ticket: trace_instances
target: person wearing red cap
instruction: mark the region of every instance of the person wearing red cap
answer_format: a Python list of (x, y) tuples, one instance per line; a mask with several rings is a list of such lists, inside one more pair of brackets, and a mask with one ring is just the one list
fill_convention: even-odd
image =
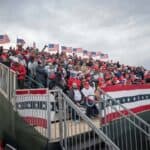
[(24, 87), (24, 82), (26, 74), (26, 71), (25, 66), (24, 66), (20, 64), (19, 65), (19, 61), (17, 58), (13, 60), (15, 61), (12, 63), (11, 69), (15, 71), (17, 75), (17, 83), (18, 81), (17, 85), (18, 83), (18, 88), (21, 89), (25, 88)]

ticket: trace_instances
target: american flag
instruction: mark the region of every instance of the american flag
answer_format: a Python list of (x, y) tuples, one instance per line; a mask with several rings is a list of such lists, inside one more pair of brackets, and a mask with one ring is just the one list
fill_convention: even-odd
[(72, 47), (61, 46), (61, 50), (64, 52), (66, 52), (71, 53), (72, 51)]
[(100, 59), (108, 59), (108, 54), (105, 54), (101, 53), (100, 55)]
[(48, 50), (51, 51), (59, 51), (59, 44), (49, 44), (48, 46)]
[(0, 35), (0, 44), (3, 44), (11, 42), (10, 41), (9, 37), (7, 36), (9, 35), (4, 34), (6, 35)]
[(83, 55), (87, 55), (88, 53), (88, 51), (87, 50), (83, 50)]
[(82, 53), (83, 51), (83, 49), (81, 48), (73, 48), (73, 51), (78, 53)]
[(91, 56), (94, 56), (92, 57), (96, 56), (96, 52), (91, 52)]
[(18, 39), (16, 40), (18, 45), (24, 45), (25, 44), (25, 40), (20, 38), (16, 38)]

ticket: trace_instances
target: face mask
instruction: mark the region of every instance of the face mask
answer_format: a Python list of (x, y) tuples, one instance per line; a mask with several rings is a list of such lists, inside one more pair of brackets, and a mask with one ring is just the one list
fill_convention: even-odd
[(73, 89), (79, 89), (77, 87), (73, 87)]

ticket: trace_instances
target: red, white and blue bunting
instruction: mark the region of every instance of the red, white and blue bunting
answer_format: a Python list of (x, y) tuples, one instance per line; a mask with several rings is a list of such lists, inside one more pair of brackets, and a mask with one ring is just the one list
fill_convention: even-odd
[[(109, 95), (128, 109), (135, 113), (141, 113), (146, 111), (150, 111), (150, 85), (149, 85), (143, 84), (145, 85), (133, 85), (121, 86), (123, 85), (110, 86), (103, 89), (105, 92), (109, 94)], [(106, 116), (105, 117), (105, 120), (107, 120), (107, 122), (114, 120), (118, 118), (120, 118), (120, 114), (115, 111), (108, 105), (108, 107), (106, 104), (106, 114), (104, 114), (104, 110), (102, 110), (102, 117)], [(113, 105), (116, 109), (120, 111), (125, 115), (129, 115), (127, 111), (126, 111), (122, 108), (117, 105), (118, 104), (114, 102), (110, 104)], [(102, 120), (102, 123), (104, 123), (104, 117)], [(107, 99), (108, 101), (107, 100), (108, 104), (110, 100), (108, 99)]]

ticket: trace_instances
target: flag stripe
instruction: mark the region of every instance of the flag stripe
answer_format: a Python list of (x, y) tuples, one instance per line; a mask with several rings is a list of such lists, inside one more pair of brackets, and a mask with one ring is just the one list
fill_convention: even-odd
[(44, 127), (42, 128), (47, 128), (47, 120), (42, 118), (34, 117), (23, 117), (24, 121), (31, 125), (35, 126)]
[[(120, 118), (121, 117), (123, 116), (121, 115), (120, 114), (121, 113), (116, 112), (109, 114), (105, 117), (107, 118), (102, 118), (101, 123), (104, 124), (109, 122)], [(150, 104), (145, 105), (141, 106), (140, 106), (130, 109), (131, 111), (137, 114), (137, 113), (141, 113), (146, 111), (150, 111)], [(125, 110), (124, 110), (120, 112), (122, 113), (121, 114), (124, 114), (125, 116), (129, 115), (127, 111)]]
[(117, 85), (109, 86), (105, 88), (102, 89), (106, 92), (119, 91), (131, 90), (144, 89), (149, 89), (150, 91), (150, 84), (143, 84), (139, 85)]
[(31, 94), (47, 94), (47, 90), (45, 89), (36, 89), (30, 90), (26, 89), (28, 90), (16, 90), (16, 94), (18, 95)]
[[(121, 104), (124, 106), (129, 109), (133, 109), (133, 108), (146, 105), (150, 104), (150, 99), (147, 100), (139, 101), (127, 103)], [(106, 111), (105, 113), (103, 109), (102, 112), (102, 116), (103, 118), (106, 112), (106, 116), (107, 115), (117, 110), (121, 111), (125, 109), (124, 108), (119, 106), (120, 105), (115, 105), (112, 107), (116, 109), (111, 109), (113, 108), (109, 105), (110, 106), (105, 106), (105, 111)]]
[(150, 94), (150, 90), (148, 89), (143, 90), (145, 89), (143, 89), (141, 90), (137, 89), (139, 90), (135, 90), (123, 91), (109, 92), (107, 92), (111, 97), (116, 98), (125, 97), (128, 96), (126, 97), (133, 96), (134, 96), (146, 94)]

